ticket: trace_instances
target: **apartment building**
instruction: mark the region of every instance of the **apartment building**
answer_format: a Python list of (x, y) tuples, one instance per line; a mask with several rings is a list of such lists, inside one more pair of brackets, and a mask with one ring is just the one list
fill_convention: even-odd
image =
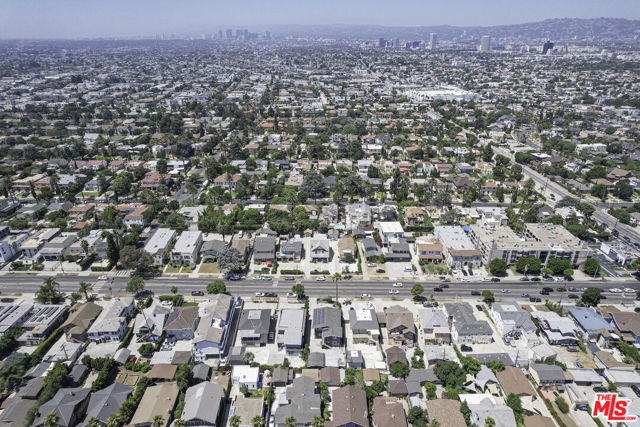
[(168, 228), (159, 228), (146, 243), (144, 247), (145, 251), (152, 255), (156, 264), (163, 264), (168, 248), (175, 239), (177, 233), (173, 230)]
[(171, 254), (171, 259), (173, 263), (182, 265), (195, 264), (198, 262), (198, 256), (203, 240), (201, 231), (184, 231), (180, 236), (176, 242), (173, 250)]
[(482, 263), (482, 252), (478, 250), (462, 227), (458, 226), (437, 226), (434, 230), (435, 237), (441, 242), (444, 252), (445, 259), (450, 266), (458, 267), (467, 265), (478, 266)]

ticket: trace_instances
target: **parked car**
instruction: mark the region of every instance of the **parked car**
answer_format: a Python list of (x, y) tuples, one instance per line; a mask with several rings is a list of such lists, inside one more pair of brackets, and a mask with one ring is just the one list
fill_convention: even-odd
[(297, 296), (294, 292), (287, 292), (286, 296), (288, 297), (286, 298), (293, 298)]
[(529, 278), (527, 277), (523, 277), (518, 280), (522, 281), (529, 281)]
[(257, 297), (263, 297), (266, 295), (262, 292), (256, 292), (255, 295)]
[(541, 302), (541, 298), (537, 297), (530, 297), (529, 300), (531, 302)]
[(381, 268), (377, 269), (376, 268), (376, 273), (385, 273), (385, 270)]
[(271, 281), (272, 279), (272, 277), (270, 276), (264, 276), (263, 275), (262, 280), (267, 281)]
[(414, 301), (419, 302), (426, 301), (426, 297), (425, 297), (421, 295), (417, 295), (413, 297), (413, 299)]
[(473, 351), (473, 348), (471, 346), (464, 344), (461, 347), (461, 351), (469, 352)]
[(375, 267), (378, 265), (375, 263), (368, 263), (367, 266), (370, 267)]
[(541, 280), (540, 277), (535, 277), (531, 278), (531, 281), (537, 282)]
[(579, 299), (579, 296), (576, 294), (570, 294), (569, 293), (568, 298), (573, 299)]
[(371, 298), (371, 295), (366, 293), (362, 293), (361, 298)]
[(632, 383), (631, 388), (638, 398), (639, 396), (640, 398), (640, 389), (637, 385), (633, 384)]
[(324, 276), (320, 276), (316, 278), (316, 281), (326, 281), (326, 278)]
[(191, 294), (193, 296), (204, 296), (204, 292), (202, 291), (192, 291)]
[(483, 282), (491, 282), (492, 279), (488, 277), (484, 277), (480, 280)]
[(265, 295), (263, 296), (272, 298), (274, 297), (277, 297), (277, 294), (273, 292), (268, 292), (263, 294)]
[(500, 278), (494, 277), (495, 278), (491, 278), (491, 282), (500, 282), (501, 280)]
[(577, 368), (584, 368), (584, 367), (581, 363), (576, 361), (575, 364)]
[(292, 276), (287, 276), (286, 275), (285, 280), (289, 281), (294, 280), (296, 279)]

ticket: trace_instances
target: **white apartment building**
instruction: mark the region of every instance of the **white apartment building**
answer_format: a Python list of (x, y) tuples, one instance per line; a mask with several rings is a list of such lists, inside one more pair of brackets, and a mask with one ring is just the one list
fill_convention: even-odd
[(169, 246), (175, 239), (176, 233), (174, 230), (167, 228), (159, 228), (153, 235), (146, 244), (144, 248), (145, 251), (152, 255), (156, 264), (163, 264), (164, 258)]
[(199, 252), (203, 242), (202, 233), (199, 231), (184, 231), (180, 236), (176, 242), (173, 250), (171, 254), (172, 263), (184, 265), (193, 264), (197, 263)]

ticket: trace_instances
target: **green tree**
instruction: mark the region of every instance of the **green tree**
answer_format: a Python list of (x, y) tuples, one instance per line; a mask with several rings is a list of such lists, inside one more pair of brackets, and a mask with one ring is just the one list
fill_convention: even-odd
[(87, 422), (86, 427), (102, 427), (102, 424), (101, 420), (95, 417), (91, 417)]
[(436, 393), (437, 389), (436, 385), (430, 382), (428, 382), (424, 385), (426, 393), (426, 396), (428, 400), (433, 400), (437, 399), (437, 395)]
[(517, 394), (511, 393), (507, 396), (506, 405), (510, 407), (513, 410), (514, 416), (518, 425), (524, 425), (524, 413), (520, 397)]
[(230, 426), (235, 427), (239, 427), (241, 423), (241, 419), (239, 415), (235, 414), (230, 417), (229, 422)]
[(185, 391), (190, 385), (193, 377), (192, 368), (188, 365), (183, 364), (178, 367), (175, 374), (174, 379), (180, 390)]
[(177, 294), (178, 290), (177, 285), (176, 287), (175, 285), (170, 288), (170, 292), (175, 295)]
[(581, 303), (587, 306), (596, 307), (600, 303), (601, 297), (601, 289), (596, 287), (588, 287), (583, 293), (581, 297)]
[(424, 288), (423, 286), (419, 284), (415, 284), (412, 288), (411, 291), (411, 295), (413, 295), (415, 297), (422, 294), (424, 292)]
[(594, 276), (598, 273), (600, 272), (600, 265), (599, 261), (595, 258), (588, 258), (585, 262), (583, 266), (583, 269), (584, 273), (590, 276)]
[(228, 272), (237, 270), (241, 264), (241, 258), (237, 248), (229, 247), (218, 253), (217, 258), (217, 266), (221, 272)]
[(107, 236), (107, 257), (111, 265), (114, 266), (116, 265), (119, 259), (119, 249), (113, 236), (110, 232)]
[(607, 189), (605, 185), (603, 184), (594, 184), (591, 188), (590, 193), (594, 196), (599, 198), (604, 201), (607, 199)]
[(154, 262), (153, 257), (149, 253), (142, 249), (137, 248), (134, 246), (124, 246), (120, 251), (120, 263), (125, 269), (132, 270), (136, 272), (144, 272), (149, 270), (153, 266)]
[(40, 303), (45, 304), (53, 304), (59, 301), (61, 294), (59, 288), (59, 283), (52, 277), (47, 277), (36, 293), (35, 296), (35, 300)]
[(569, 268), (568, 268), (563, 271), (563, 276), (568, 277), (569, 277), (573, 276), (574, 272), (573, 269)]
[(407, 416), (407, 421), (414, 427), (427, 427), (427, 416), (425, 410), (418, 406), (414, 406), (409, 409)]
[(497, 276), (501, 276), (505, 274), (507, 270), (508, 266), (505, 260), (499, 258), (495, 258), (491, 260), (489, 267), (491, 274)]
[(466, 373), (462, 367), (453, 361), (437, 361), (434, 369), (434, 373), (442, 382), (445, 387), (457, 388), (462, 386), (466, 379)]
[(135, 294), (137, 294), (143, 290), (145, 286), (145, 283), (143, 278), (139, 276), (132, 276), (127, 283), (126, 287), (126, 291)]
[(297, 426), (297, 422), (295, 418), (293, 417), (289, 417), (285, 419), (285, 427), (295, 427)]
[(397, 378), (406, 378), (406, 377), (409, 373), (409, 368), (408, 366), (404, 364), (399, 362), (395, 362), (390, 366), (389, 371), (391, 375)]
[(551, 269), (554, 275), (558, 275), (562, 274), (565, 269), (571, 268), (571, 263), (569, 260), (553, 257), (548, 260), (547, 267)]
[(530, 256), (528, 257), (522, 257), (517, 260), (515, 264), (516, 271), (521, 274), (538, 274), (541, 269), (541, 260), (534, 256)]
[(486, 362), (486, 366), (491, 369), (494, 373), (502, 371), (505, 369), (505, 365), (503, 361), (497, 360), (490, 360)]
[(225, 283), (221, 280), (216, 280), (214, 281), (209, 283), (206, 288), (208, 294), (216, 294), (225, 293), (226, 291), (226, 287)]
[(481, 370), (481, 366), (480, 362), (476, 359), (472, 357), (468, 356), (464, 356), (459, 359), (463, 368), (467, 374), (474, 376)]
[(485, 420), (485, 427), (495, 427), (496, 425), (496, 424), (495, 420), (491, 417), (487, 417)]
[(79, 291), (77, 292), (84, 294), (86, 300), (89, 301), (89, 292), (91, 292), (93, 288), (93, 284), (86, 282), (80, 282), (79, 287)]
[(165, 420), (163, 416), (161, 415), (155, 415), (152, 421), (152, 427), (163, 427), (165, 423)]
[(622, 179), (617, 181), (614, 188), (613, 194), (617, 197), (621, 199), (629, 199), (633, 196), (634, 190), (633, 185), (632, 187), (628, 179)]
[(60, 421), (60, 416), (57, 411), (53, 411), (55, 412), (48, 413), (43, 422), (44, 427), (55, 427), (57, 426), (59, 421)]
[(495, 298), (493, 292), (489, 290), (483, 290), (482, 293), (483, 301), (489, 304), (493, 303), (495, 300)]
[(294, 284), (296, 285), (292, 286), (292, 292), (295, 293), (298, 299), (302, 299), (304, 295), (305, 289), (303, 285), (301, 284)]
[(260, 415), (255, 415), (257, 416), (254, 416), (251, 422), (253, 427), (263, 427), (265, 426), (265, 422), (264, 418)]

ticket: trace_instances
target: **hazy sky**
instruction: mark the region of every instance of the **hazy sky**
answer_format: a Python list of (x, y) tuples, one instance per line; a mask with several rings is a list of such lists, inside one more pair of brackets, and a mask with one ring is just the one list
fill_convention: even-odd
[(447, 24), (465, 26), (478, 25), (482, 26), (531, 22), (549, 18), (572, 17), (590, 18), (595, 17), (619, 17), (633, 19), (640, 19), (640, 7), (637, 0), (403, 0), (393, 1), (361, 0), (108, 0), (2, 0), (0, 7), (0, 38), (67, 38), (151, 35), (165, 33), (199, 33), (221, 28), (263, 26), (285, 24), (376, 24), (392, 26), (410, 26)]

